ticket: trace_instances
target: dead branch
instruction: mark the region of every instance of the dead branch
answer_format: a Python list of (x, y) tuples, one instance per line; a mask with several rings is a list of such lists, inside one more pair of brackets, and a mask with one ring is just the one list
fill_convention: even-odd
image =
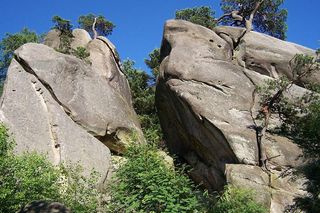
[(95, 16), (94, 21), (92, 25), (92, 30), (94, 34), (94, 39), (96, 39), (98, 35), (96, 30), (95, 27), (96, 29), (97, 16), (96, 18)]

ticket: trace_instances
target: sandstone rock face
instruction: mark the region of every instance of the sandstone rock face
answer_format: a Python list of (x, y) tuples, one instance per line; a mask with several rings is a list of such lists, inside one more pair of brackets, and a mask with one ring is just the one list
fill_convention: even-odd
[[(94, 122), (101, 122), (98, 125), (94, 124), (95, 131), (92, 127), (87, 130), (104, 143), (112, 150), (118, 153), (122, 153), (130, 141), (130, 137), (132, 136), (132, 129), (137, 137), (139, 142), (144, 143), (144, 138), (137, 117), (133, 109), (130, 88), (127, 80), (120, 67), (120, 60), (115, 47), (107, 38), (100, 36), (97, 39), (91, 40), (90, 35), (84, 29), (74, 29), (72, 33), (73, 35), (71, 46), (74, 50), (77, 46), (85, 47), (90, 55), (87, 60), (90, 62), (90, 70), (86, 71), (90, 73), (106, 84), (104, 87), (108, 87), (107, 92), (111, 96), (101, 94), (101, 90), (98, 96), (92, 96), (93, 102), (98, 101), (99, 104), (103, 112), (97, 111), (96, 106), (91, 108), (95, 115), (95, 117), (89, 118), (93, 120), (98, 119)], [(51, 43), (45, 42), (46, 45), (54, 48)], [(50, 40), (60, 40), (59, 36), (55, 36), (55, 38)], [(47, 36), (53, 38), (54, 36), (49, 36), (53, 33), (50, 31)], [(100, 113), (106, 115), (101, 117)], [(100, 100), (102, 96), (104, 101)], [(119, 108), (119, 114), (117, 111)]]
[[(70, 45), (72, 49), (77, 49), (77, 47), (84, 47), (84, 49), (91, 40), (92, 40), (88, 32), (82, 29), (74, 29), (72, 32), (73, 37), (71, 42)], [(59, 37), (61, 33), (59, 30), (55, 29), (53, 29), (48, 32), (44, 39), (44, 44), (55, 49), (59, 49), (60, 45), (60, 37)]]
[[(243, 36), (244, 29), (230, 27), (216, 28), (215, 32), (201, 26), (179, 20), (171, 20), (166, 22), (161, 51), (162, 60), (156, 93), (156, 103), (165, 139), (171, 151), (176, 153), (185, 159), (193, 168), (191, 175), (195, 180), (211, 190), (221, 190), (226, 183), (252, 188), (259, 193), (258, 199), (273, 212), (282, 212), (286, 206), (292, 203), (293, 197), (302, 194), (302, 181), (291, 182), (290, 178), (281, 176), (280, 174), (302, 163), (301, 150), (287, 138), (268, 133), (264, 139), (263, 146), (269, 159), (269, 167), (272, 172), (272, 176), (259, 167), (260, 149), (257, 142), (255, 127), (255, 118), (260, 108), (258, 102), (259, 96), (254, 92), (257, 85), (263, 84), (264, 80), (283, 75), (289, 75), (287, 65), (295, 53), (314, 54), (312, 50), (255, 32), (251, 32)], [(297, 86), (293, 86), (287, 96), (299, 97), (307, 91)], [(276, 67), (262, 72), (261, 69), (256, 69), (252, 62), (258, 64), (259, 57), (263, 58), (265, 63), (260, 66), (269, 65)], [(289, 50), (288, 52), (277, 49), (277, 45)], [(272, 125), (277, 124), (277, 119), (272, 117)], [(253, 66), (249, 66), (248, 54)], [(278, 75), (271, 75), (273, 70)], [(280, 58), (273, 56), (277, 54)]]
[[(111, 157), (109, 149), (121, 153), (131, 141), (130, 137), (135, 134), (139, 137), (138, 142), (144, 142), (137, 116), (132, 107), (130, 94), (128, 84), (123, 76), (122, 85), (118, 84), (116, 80), (112, 81), (98, 74), (99, 72), (91, 65), (73, 56), (62, 54), (45, 45), (29, 43), (22, 46), (15, 52), (15, 56), (9, 68), (0, 107), (0, 119), (9, 129), (17, 143), (16, 150), (19, 152), (35, 150), (46, 154), (53, 163), (67, 162), (80, 163), (88, 174), (93, 168), (105, 177), (109, 172)], [(121, 87), (126, 83), (125, 87)]]
[(59, 48), (60, 44), (60, 40), (59, 35), (60, 37), (60, 31), (56, 29), (51, 29), (53, 30), (50, 30), (47, 34), (44, 39), (44, 44), (49, 46), (55, 49)]
[[(239, 59), (245, 62), (246, 68), (250, 69), (265, 75), (276, 78), (282, 75), (285, 75), (290, 78), (293, 76), (290, 70), (290, 62), (293, 57), (297, 54), (306, 54), (315, 56), (315, 51), (297, 44), (280, 40), (268, 35), (263, 34), (255, 32), (248, 33), (245, 37), (241, 38), (244, 32), (244, 28), (233, 27), (229, 27), (222, 26), (214, 28), (214, 31), (220, 36), (221, 36), (227, 40), (233, 40), (233, 45), (238, 43), (238, 46), (235, 51)], [(320, 80), (320, 76), (318, 73), (315, 80), (318, 81)], [(231, 44), (230, 42), (227, 43)]]
[[(72, 34), (74, 37), (71, 43), (71, 48), (76, 49), (78, 48), (76, 47), (84, 47), (84, 49), (91, 40), (91, 38), (89, 34), (86, 30), (80, 29), (74, 29), (72, 32)], [(50, 46), (49, 44), (48, 46)]]

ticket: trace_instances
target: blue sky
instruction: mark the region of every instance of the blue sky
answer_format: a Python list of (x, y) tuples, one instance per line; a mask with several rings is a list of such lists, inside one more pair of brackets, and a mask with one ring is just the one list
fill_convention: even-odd
[[(53, 15), (57, 15), (70, 20), (76, 25), (77, 18), (81, 15), (91, 13), (104, 15), (106, 17), (116, 25), (113, 35), (108, 38), (115, 44), (122, 59), (129, 58), (135, 60), (137, 68), (147, 69), (144, 64), (144, 60), (152, 49), (160, 46), (163, 29), (163, 25), (165, 21), (174, 17), (175, 11), (184, 8), (198, 6), (211, 6), (216, 12), (216, 16), (220, 16), (219, 0), (112, 0), (13, 0), (0, 0), (1, 9), (0, 18), (0, 39), (5, 36), (6, 32), (14, 33), (20, 31), (23, 27), (27, 27), (39, 33), (43, 33), (48, 31), (52, 25), (51, 19)], [(315, 49), (320, 47), (320, 27), (318, 15), (320, 7), (320, 0), (286, 0), (283, 6), (289, 10), (287, 40)]]

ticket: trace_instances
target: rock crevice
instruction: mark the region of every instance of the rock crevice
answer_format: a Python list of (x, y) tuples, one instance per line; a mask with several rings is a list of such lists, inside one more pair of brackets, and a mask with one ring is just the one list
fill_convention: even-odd
[[(196, 181), (202, 184), (210, 190), (220, 190), (227, 183), (256, 190), (259, 195), (257, 199), (273, 212), (282, 212), (293, 200), (294, 196), (303, 194), (301, 180), (292, 181), (290, 175), (285, 177), (281, 175), (285, 170), (301, 165), (301, 150), (290, 139), (267, 132), (261, 144), (259, 133), (260, 121), (255, 118), (260, 111), (259, 98), (255, 88), (267, 79), (283, 75), (290, 77), (289, 70), (286, 66), (295, 53), (314, 54), (312, 50), (265, 35), (254, 32), (246, 32), (245, 29), (232, 27), (217, 27), (212, 31), (203, 27), (182, 20), (168, 20), (165, 26), (161, 51), (162, 59), (156, 93), (156, 103), (165, 140), (170, 150), (186, 160), (193, 168), (190, 176)], [(300, 97), (305, 93), (305, 89), (296, 86), (290, 93), (289, 98)], [(262, 159), (267, 159), (270, 167), (270, 173), (260, 168)], [(275, 115), (272, 121), (276, 125), (278, 121)], [(275, 53), (279, 58), (273, 57)]]

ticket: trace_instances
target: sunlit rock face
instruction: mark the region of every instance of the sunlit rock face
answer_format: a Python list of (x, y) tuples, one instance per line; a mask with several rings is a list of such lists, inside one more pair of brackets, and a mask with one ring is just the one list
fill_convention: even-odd
[[(156, 93), (156, 103), (166, 143), (171, 151), (177, 154), (193, 167), (190, 174), (192, 178), (210, 190), (221, 190), (226, 183), (255, 189), (257, 193), (257, 199), (273, 212), (283, 212), (286, 207), (292, 203), (294, 197), (304, 193), (302, 189), (303, 180), (291, 180), (290, 176), (282, 177), (282, 173), (301, 164), (301, 150), (287, 138), (268, 133), (263, 142), (263, 147), (269, 160), (268, 167), (271, 172), (267, 172), (259, 167), (259, 155), (261, 147), (258, 145), (255, 127), (255, 118), (260, 109), (258, 96), (255, 91), (256, 86), (263, 84), (266, 79), (277, 78), (283, 75), (290, 77), (289, 63), (295, 54), (314, 54), (313, 50), (259, 33), (255, 32), (244, 33), (244, 29), (231, 27), (218, 27), (212, 31), (204, 27), (180, 20), (168, 20), (165, 25), (161, 51), (161, 64)], [(300, 97), (307, 91), (303, 88), (294, 85), (286, 95), (290, 98)], [(277, 125), (278, 121), (276, 117), (272, 117), (271, 125)], [(319, 77), (315, 76), (313, 80)]]
[(85, 47), (91, 56), (86, 60), (81, 60), (72, 55), (61, 54), (54, 49), (59, 47), (59, 32), (51, 31), (45, 40), (47, 45), (30, 43), (24, 45), (17, 49), (8, 71), (0, 106), (0, 119), (8, 128), (16, 142), (16, 149), (18, 153), (26, 151), (36, 151), (46, 154), (53, 163), (57, 164), (64, 162), (80, 163), (84, 168), (86, 174), (90, 173), (94, 169), (105, 177), (109, 172), (111, 161), (110, 149), (116, 153), (122, 153), (132, 141), (133, 134), (137, 143), (145, 143), (137, 116), (133, 109), (129, 85), (119, 65), (119, 60), (116, 56), (114, 47), (110, 41), (100, 38), (92, 40), (87, 32), (80, 30), (73, 30), (72, 48)]

